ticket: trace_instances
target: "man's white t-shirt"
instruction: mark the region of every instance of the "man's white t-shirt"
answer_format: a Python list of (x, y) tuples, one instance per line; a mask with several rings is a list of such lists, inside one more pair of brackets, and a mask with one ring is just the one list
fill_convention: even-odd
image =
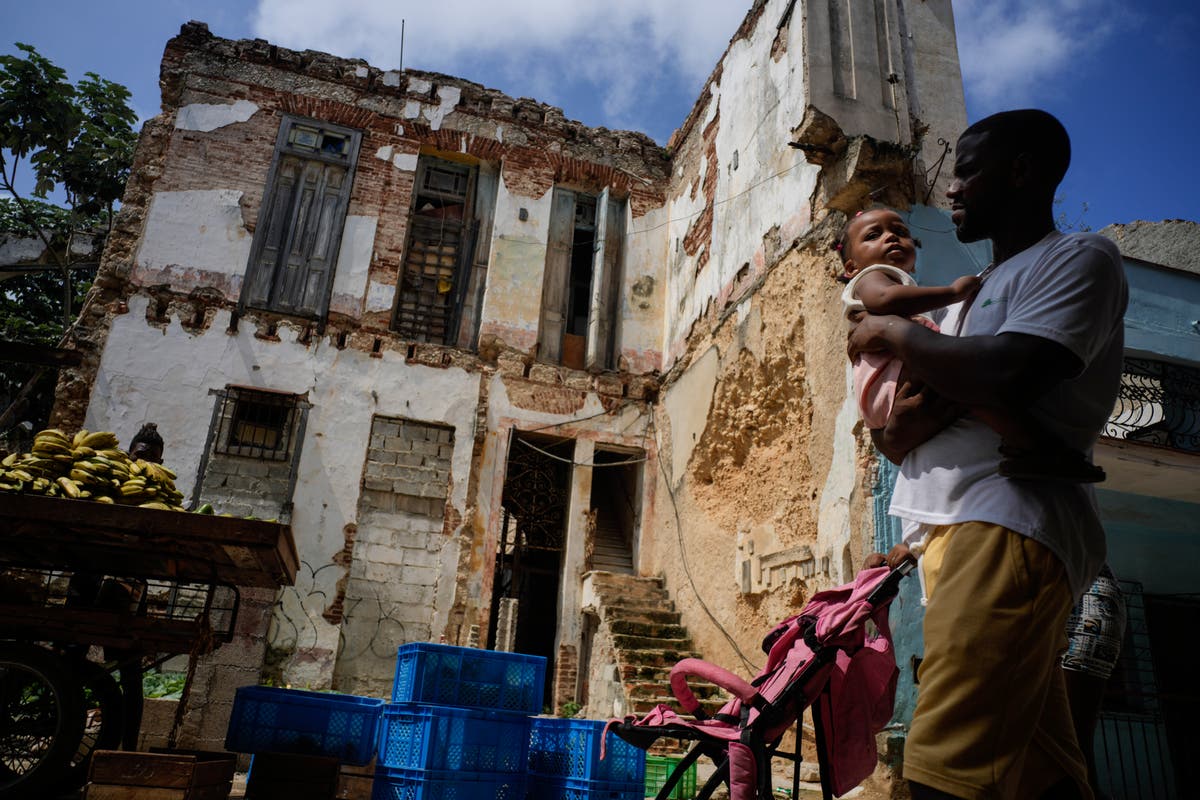
[[(963, 303), (950, 307), (939, 322), (943, 335), (979, 336), (1015, 333), (1041, 337), (1064, 345), (1084, 365), (1079, 375), (1066, 376), (1030, 408), (1036, 419), (1073, 449), (1089, 454), (1102, 428), (1111, 415), (1120, 384), (1123, 360), (1123, 318), (1129, 295), (1119, 252), (1110, 240), (1095, 234), (1064, 234), (1053, 232), (1031, 247), (998, 265), (986, 279), (959, 326)], [(1043, 543), (1064, 562), (1072, 590), (1077, 598), (1095, 578), (1107, 552), (1092, 485), (1011, 480), (998, 475), (1000, 437), (986, 425), (967, 414), (905, 457), (894, 490), (890, 513), (904, 520), (905, 541), (918, 540), (928, 526), (977, 521), (1001, 525)]]

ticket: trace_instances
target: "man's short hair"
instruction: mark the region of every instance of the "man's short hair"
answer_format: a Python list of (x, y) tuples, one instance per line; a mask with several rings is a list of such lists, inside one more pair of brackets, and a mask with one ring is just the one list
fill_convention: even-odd
[(1070, 140), (1066, 130), (1059, 120), (1049, 113), (1038, 109), (1023, 109), (996, 113), (974, 123), (963, 132), (962, 136), (973, 134), (989, 134), (989, 144), (998, 145), (1006, 155), (1014, 157), (1023, 153), (1029, 155), (1040, 173), (1053, 189), (1061, 182), (1070, 164), (1071, 152)]

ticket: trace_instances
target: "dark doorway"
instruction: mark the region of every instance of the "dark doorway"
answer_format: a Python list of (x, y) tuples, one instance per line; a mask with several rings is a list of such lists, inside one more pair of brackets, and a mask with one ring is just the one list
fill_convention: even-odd
[(547, 657), (546, 698), (552, 697), (559, 598), (574, 441), (514, 432), (511, 440), (502, 499), (502, 529), (496, 559), (488, 648), (496, 648), (497, 618), (502, 599), (516, 600), (516, 618), (511, 645), (514, 652)]
[(589, 548), (590, 558), (587, 568), (624, 574), (633, 574), (636, 537), (640, 519), (642, 462), (644, 458), (642, 451), (616, 451), (597, 448), (594, 457), (590, 506), (594, 515), (594, 529)]

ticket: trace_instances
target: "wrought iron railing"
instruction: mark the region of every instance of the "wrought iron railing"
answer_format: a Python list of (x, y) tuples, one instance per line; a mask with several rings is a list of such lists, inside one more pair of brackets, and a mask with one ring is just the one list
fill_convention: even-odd
[(1188, 451), (1200, 451), (1200, 369), (1148, 359), (1126, 357), (1119, 396), (1104, 433), (1112, 438)]

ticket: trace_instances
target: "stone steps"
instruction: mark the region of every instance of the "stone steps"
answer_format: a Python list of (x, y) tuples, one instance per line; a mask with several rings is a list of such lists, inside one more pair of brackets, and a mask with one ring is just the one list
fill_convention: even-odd
[(601, 610), (607, 620), (620, 619), (632, 622), (656, 623), (667, 625), (678, 625), (682, 619), (680, 613), (674, 610), (672, 603), (667, 603), (670, 608), (656, 609), (646, 609), (622, 605), (607, 605)]
[(690, 638), (684, 637), (664, 637), (632, 635), (631, 634), (613, 634), (614, 645), (621, 650), (659, 650), (675, 652), (690, 652), (692, 645)]
[(615, 618), (610, 620), (610, 629), (617, 635), (657, 640), (680, 641), (690, 641), (686, 628), (680, 625), (645, 621), (626, 618)]
[[(674, 604), (660, 579), (595, 572), (591, 578), (599, 603), (598, 611), (607, 624), (629, 706), (626, 712), (642, 716), (662, 703), (682, 712), (671, 693), (669, 681), (670, 670), (682, 659), (699, 656)], [(728, 701), (727, 693), (717, 687), (701, 682), (693, 682), (690, 686), (706, 712), (714, 713)], [(654, 748), (654, 752), (677, 754), (683, 751), (678, 742), (661, 740)]]

